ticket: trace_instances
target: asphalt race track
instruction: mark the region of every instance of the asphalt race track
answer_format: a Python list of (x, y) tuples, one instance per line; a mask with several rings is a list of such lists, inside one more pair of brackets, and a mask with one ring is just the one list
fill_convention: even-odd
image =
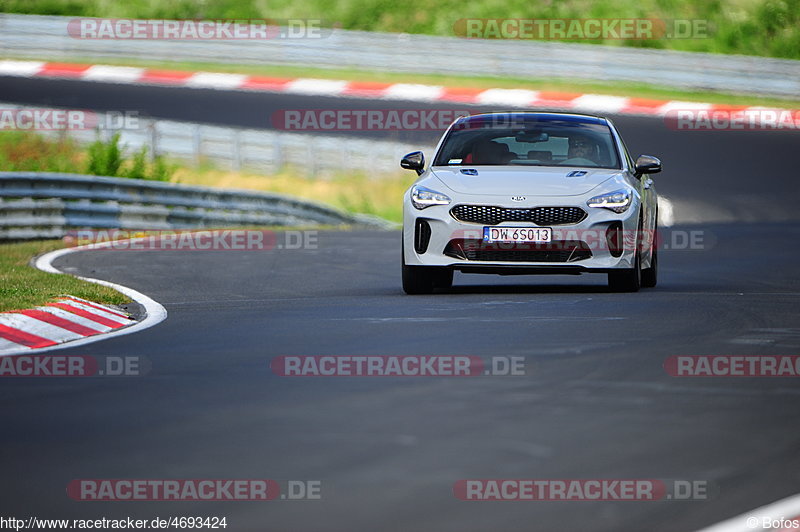
[[(61, 270), (120, 283), (145, 293), (168, 308), (168, 320), (146, 331), (58, 352), (62, 354), (134, 356), (146, 358), (151, 371), (140, 377), (4, 379), (0, 385), (2, 506), (17, 515), (59, 518), (205, 516), (227, 516), (229, 530), (386, 530), (453, 531), (514, 530), (685, 531), (698, 529), (800, 491), (800, 434), (797, 430), (800, 388), (793, 378), (684, 378), (668, 376), (663, 363), (672, 355), (800, 355), (800, 312), (798, 182), (794, 165), (799, 137), (794, 133), (672, 132), (656, 119), (621, 117), (615, 119), (633, 152), (661, 155), (666, 170), (655, 178), (661, 193), (693, 203), (702, 219), (702, 208), (718, 208), (732, 223), (681, 225), (675, 231), (701, 231), (703, 245), (690, 249), (662, 249), (659, 287), (634, 294), (609, 293), (603, 276), (498, 277), (456, 274), (453, 290), (432, 296), (405, 297), (400, 289), (399, 232), (319, 232), (317, 249), (227, 252), (99, 251), (71, 254), (54, 263)], [(141, 108), (156, 116), (161, 105), (168, 117), (197, 120), (203, 109), (218, 109), (205, 121), (253, 126), (232, 118), (248, 106), (322, 108), (328, 105), (420, 107), (417, 103), (293, 97), (275, 95), (128, 87), (4, 78), (2, 100), (88, 108), (93, 96), (104, 96), (96, 108)], [(71, 479), (319, 479), (322, 500), (251, 502), (76, 502), (65, 495)], [(452, 491), (457, 480), (505, 478), (701, 480), (710, 486), (706, 501), (480, 502), (457, 500)], [(269, 361), (279, 355), (454, 355), (524, 357), (527, 375), (462, 378), (286, 378), (272, 373)], [(181, 112), (158, 100), (180, 94), (187, 101)], [(128, 96), (127, 107), (113, 101), (113, 90)], [(218, 99), (219, 105), (201, 105), (202, 99)]]

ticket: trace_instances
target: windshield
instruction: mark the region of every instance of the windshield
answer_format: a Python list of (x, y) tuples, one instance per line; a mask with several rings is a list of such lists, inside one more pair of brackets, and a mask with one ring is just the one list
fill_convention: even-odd
[(604, 124), (556, 118), (538, 119), (526, 117), (523, 121), (509, 114), (496, 117), (484, 117), (468, 119), (457, 124), (450, 130), (434, 161), (434, 166), (461, 165), (477, 166), (486, 165), (506, 165), (620, 168), (619, 156), (609, 127)]

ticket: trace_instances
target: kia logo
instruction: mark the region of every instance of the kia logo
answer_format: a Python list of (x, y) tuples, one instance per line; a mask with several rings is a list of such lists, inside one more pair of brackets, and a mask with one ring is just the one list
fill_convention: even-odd
[(517, 202), (521, 202), (526, 200), (526, 197), (524, 196), (512, 196), (511, 199), (512, 201)]

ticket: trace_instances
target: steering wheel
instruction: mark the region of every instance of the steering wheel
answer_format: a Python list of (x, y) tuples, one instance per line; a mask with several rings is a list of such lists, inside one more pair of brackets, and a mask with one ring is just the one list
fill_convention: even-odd
[(588, 159), (579, 157), (570, 158), (560, 162), (559, 164), (562, 165), (579, 166), (596, 167), (599, 165), (596, 162)]

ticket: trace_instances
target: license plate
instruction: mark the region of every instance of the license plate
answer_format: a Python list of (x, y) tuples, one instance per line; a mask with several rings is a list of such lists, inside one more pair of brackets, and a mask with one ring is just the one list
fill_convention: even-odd
[(487, 243), (547, 243), (551, 242), (552, 236), (552, 229), (544, 227), (484, 227), (483, 241)]

